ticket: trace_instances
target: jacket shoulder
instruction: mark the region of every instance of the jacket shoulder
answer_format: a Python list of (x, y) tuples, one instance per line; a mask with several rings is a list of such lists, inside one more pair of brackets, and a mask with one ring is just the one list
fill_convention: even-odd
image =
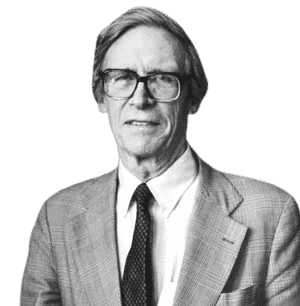
[(237, 192), (242, 196), (243, 200), (241, 204), (237, 209), (234, 214), (243, 215), (245, 219), (252, 219), (252, 222), (257, 223), (261, 221), (266, 222), (272, 218), (275, 224), (278, 222), (284, 212), (293, 212), (295, 216), (299, 215), (299, 208), (294, 198), (287, 192), (281, 188), (270, 183), (251, 178), (231, 174), (223, 173), (232, 184)]
[(244, 199), (255, 198), (260, 198), (268, 199), (266, 198), (275, 199), (280, 199), (285, 202), (292, 197), (288, 192), (277, 186), (273, 184), (263, 181), (256, 179), (233, 174), (223, 173), (232, 183), (240, 194), (241, 194)]
[(84, 212), (95, 199), (100, 198), (103, 192), (107, 191), (107, 188), (113, 188), (112, 184), (116, 185), (117, 169), (110, 172), (101, 176), (84, 181), (73, 185), (59, 191), (50, 197), (43, 205), (42, 210), (44, 209), (49, 221), (54, 220), (57, 222), (65, 222), (66, 220)]

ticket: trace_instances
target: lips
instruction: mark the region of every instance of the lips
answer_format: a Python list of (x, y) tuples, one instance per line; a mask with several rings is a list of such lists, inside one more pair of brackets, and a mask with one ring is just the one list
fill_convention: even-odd
[(160, 123), (154, 121), (148, 120), (129, 120), (124, 123), (128, 125), (129, 125), (145, 127), (150, 126), (156, 126)]

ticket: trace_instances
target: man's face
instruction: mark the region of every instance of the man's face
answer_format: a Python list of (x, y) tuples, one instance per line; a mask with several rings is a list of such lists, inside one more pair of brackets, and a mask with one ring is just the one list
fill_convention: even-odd
[[(135, 157), (161, 159), (173, 157), (174, 153), (180, 156), (183, 152), (186, 145), (186, 131), (188, 111), (187, 86), (183, 85), (181, 96), (176, 100), (172, 102), (158, 102), (150, 98), (145, 88), (145, 84), (140, 82), (133, 96), (127, 99), (117, 100), (107, 96), (99, 103), (99, 108), (101, 112), (108, 114), (110, 125), (116, 141), (121, 160), (125, 155)], [(164, 30), (152, 27), (141, 26), (130, 30), (121, 36), (118, 40), (114, 42), (105, 55), (102, 66), (102, 71), (109, 69), (126, 69), (134, 71), (141, 76), (145, 76), (152, 72), (162, 71), (165, 72), (174, 72), (185, 75), (185, 59), (183, 50), (181, 44), (171, 34)]]

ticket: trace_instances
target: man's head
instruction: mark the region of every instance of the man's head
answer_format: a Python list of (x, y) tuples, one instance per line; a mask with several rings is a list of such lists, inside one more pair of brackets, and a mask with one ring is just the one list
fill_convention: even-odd
[(99, 72), (102, 71), (102, 62), (107, 51), (113, 43), (127, 31), (138, 26), (146, 26), (160, 28), (164, 29), (176, 37), (181, 42), (186, 62), (186, 65), (184, 73), (191, 74), (189, 93), (189, 102), (192, 107), (191, 113), (195, 113), (198, 109), (199, 106), (207, 91), (208, 83), (198, 54), (193, 44), (181, 26), (174, 20), (165, 14), (155, 9), (146, 7), (137, 7), (129, 10), (116, 19), (108, 26), (102, 30), (98, 36), (94, 58), (93, 75), (93, 80), (92, 85), (94, 97), (99, 104), (103, 98), (103, 92), (101, 89), (101, 78)]
[(100, 33), (97, 42), (95, 56), (93, 80), (93, 89), (100, 111), (108, 114), (111, 127), (116, 140), (121, 160), (127, 159), (129, 155), (142, 159), (153, 158), (157, 162), (172, 164), (183, 152), (186, 146), (186, 140), (187, 118), (189, 113), (195, 113), (207, 90), (207, 82), (199, 59), (195, 49), (189, 39), (179, 25), (174, 21), (160, 12), (149, 8), (137, 8), (129, 11), (120, 17)]

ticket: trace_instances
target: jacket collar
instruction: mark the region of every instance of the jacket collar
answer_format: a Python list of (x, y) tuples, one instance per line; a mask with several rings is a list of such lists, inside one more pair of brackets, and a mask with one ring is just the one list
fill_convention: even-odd
[(225, 174), (214, 169), (198, 157), (199, 165), (200, 182), (198, 188), (198, 193), (209, 201), (224, 213), (225, 215), (230, 216), (233, 211), (243, 202), (243, 198), (237, 190), (233, 183), (229, 180)]

